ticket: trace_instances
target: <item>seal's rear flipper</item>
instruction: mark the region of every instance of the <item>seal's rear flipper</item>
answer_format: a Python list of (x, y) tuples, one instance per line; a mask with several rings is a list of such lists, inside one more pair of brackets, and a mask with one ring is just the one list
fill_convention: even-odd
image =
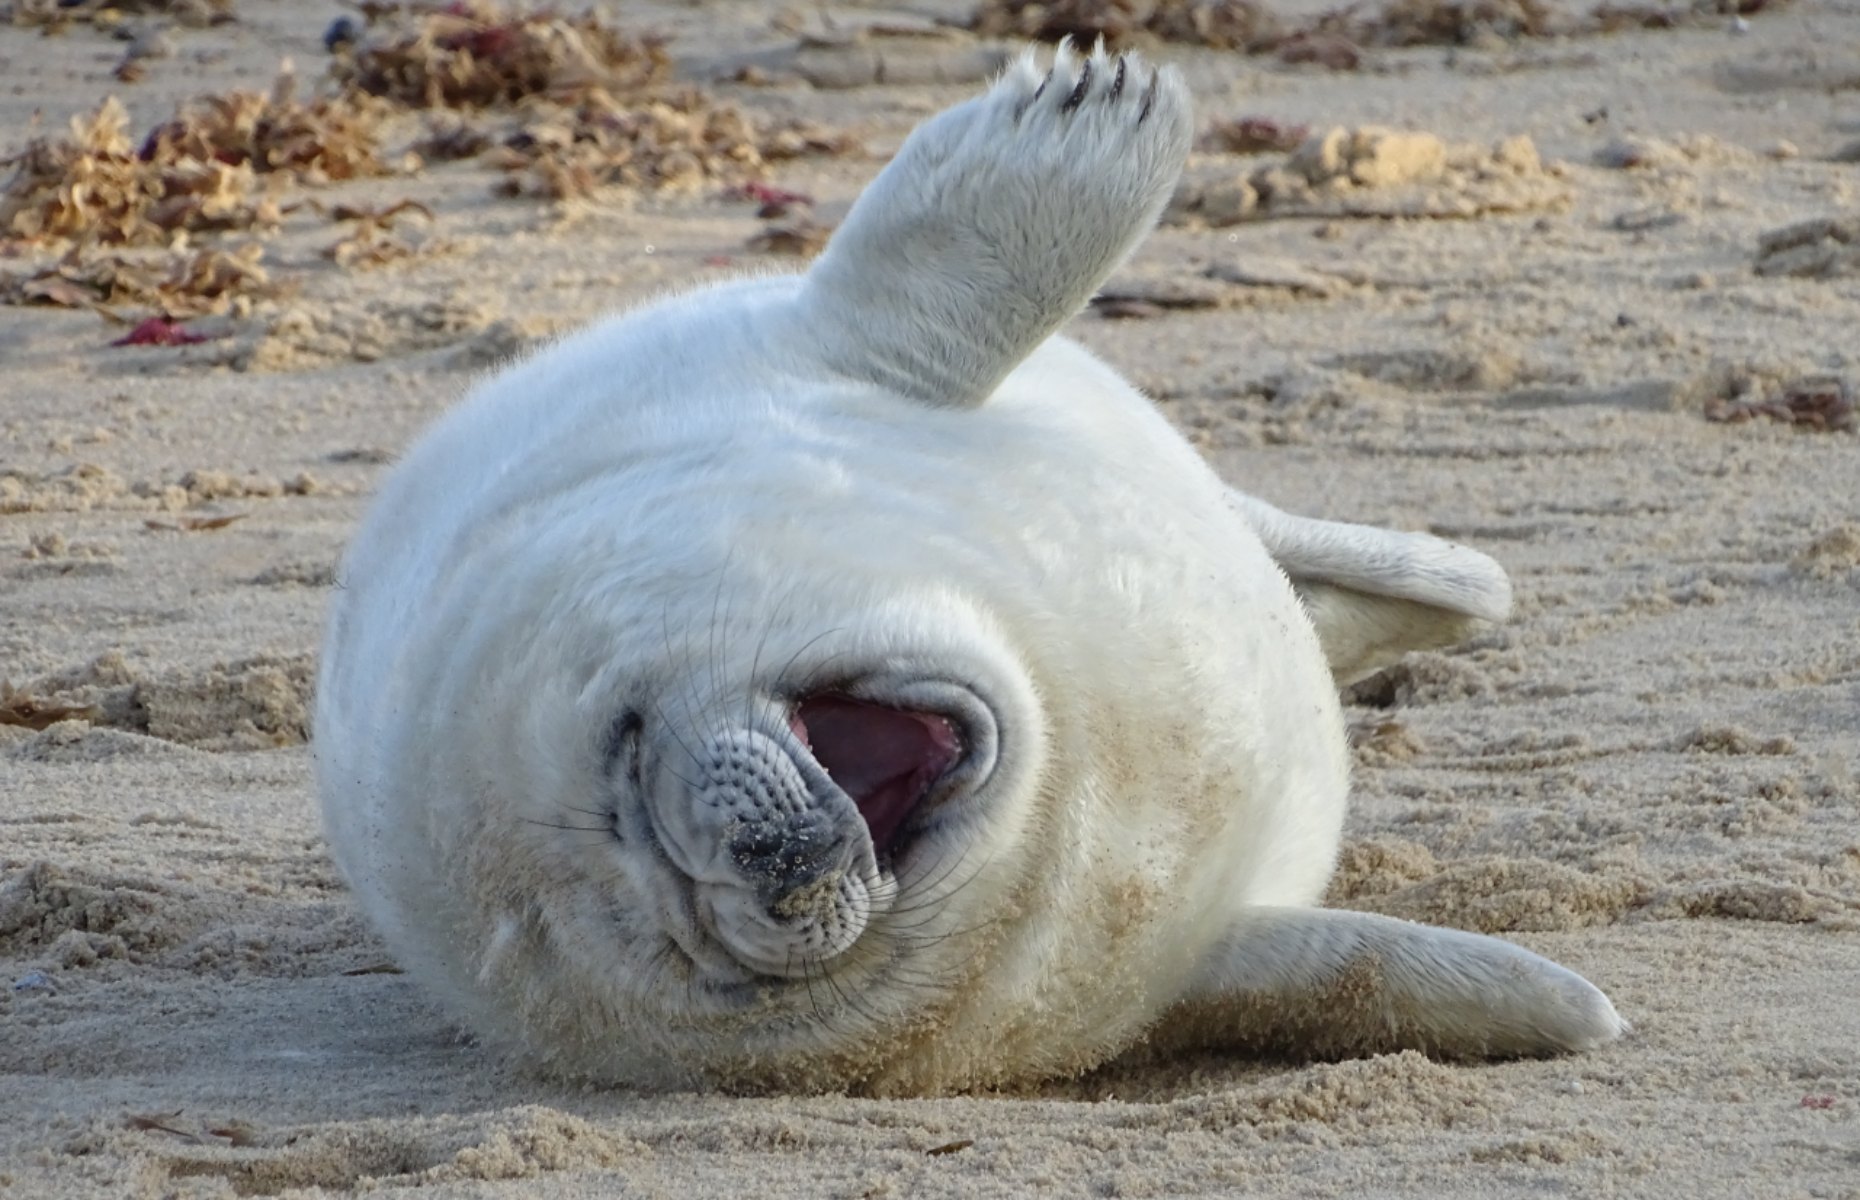
[(1230, 499), (1293, 583), (1317, 632), (1337, 685), (1346, 686), (1394, 662), (1408, 651), (1440, 647), (1463, 640), (1483, 622), (1501, 621), (1509, 614), (1512, 590), (1503, 569), (1488, 556), (1429, 535), (1293, 516), (1245, 494), (1229, 490)]
[(980, 405), (1014, 367), (1075, 314), (1150, 228), (1172, 191), (1193, 137), (1188, 90), (1173, 69), (1147, 67), (1135, 55), (1077, 54), (1062, 43), (1050, 74), (1039, 71), (1030, 53), (1011, 66), (990, 91), (921, 125), (861, 197), (807, 275), (790, 344), (812, 347), (830, 368), (933, 405), (956, 407)]
[(1452, 1059), (1541, 1056), (1590, 1050), (1620, 1037), (1628, 1029), (1605, 995), (1579, 975), (1501, 939), (1362, 913), (1311, 908), (1258, 908), (1243, 916), (1211, 956), (1177, 1012), (1160, 1022), (1158, 1036), (1238, 1049), (1288, 1051), (1315, 1057), (1346, 1057), (1411, 1049)]

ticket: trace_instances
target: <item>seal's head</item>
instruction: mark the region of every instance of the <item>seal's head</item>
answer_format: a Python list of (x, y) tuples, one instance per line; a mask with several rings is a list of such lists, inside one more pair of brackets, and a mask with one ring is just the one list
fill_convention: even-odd
[[(700, 630), (663, 636), (614, 662), (570, 727), (613, 711), (597, 774), (555, 799), (570, 811), (595, 796), (596, 853), (585, 865), (589, 884), (624, 888), (630, 923), (664, 971), (616, 974), (606, 986), (636, 993), (636, 1002), (664, 1012), (728, 1014), (828, 1004), (834, 987), (865, 990), (953, 931), (945, 900), (958, 888), (990, 893), (1014, 870), (1013, 834), (1030, 813), (1022, 795), (1042, 756), (1042, 716), (1022, 668), (991, 624), (945, 588), (912, 591), (908, 577), (889, 583), (906, 594), (864, 609), (852, 604), (827, 613), (832, 586), (759, 578), (748, 587), (722, 582)], [(769, 608), (769, 589), (785, 587), (793, 602)], [(614, 939), (610, 914), (586, 933)], [(947, 964), (918, 961), (909, 970), (935, 973)]]
[(908, 676), (843, 680), (795, 695), (778, 679), (764, 698), (736, 705), (745, 717), (685, 728), (661, 719), (649, 747), (643, 714), (624, 714), (616, 748), (625, 769), (620, 789), (637, 797), (636, 807), (621, 800), (617, 816), (663, 854), (664, 889), (693, 920), (671, 920), (667, 931), (693, 960), (722, 951), (739, 971), (785, 978), (803, 977), (847, 952), (896, 899), (899, 864), (937, 852), (925, 839), (955, 840), (965, 801), (978, 808), (995, 766), (998, 734), (989, 704), (961, 681)]

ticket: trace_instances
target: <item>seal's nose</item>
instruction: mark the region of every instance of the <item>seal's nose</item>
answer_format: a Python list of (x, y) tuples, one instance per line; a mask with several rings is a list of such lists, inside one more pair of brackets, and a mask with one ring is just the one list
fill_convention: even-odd
[(740, 824), (729, 837), (730, 856), (745, 877), (769, 897), (771, 909), (779, 909), (781, 899), (793, 891), (813, 885), (829, 874), (849, 867), (853, 850), (830, 816), (816, 811), (787, 815), (783, 820)]

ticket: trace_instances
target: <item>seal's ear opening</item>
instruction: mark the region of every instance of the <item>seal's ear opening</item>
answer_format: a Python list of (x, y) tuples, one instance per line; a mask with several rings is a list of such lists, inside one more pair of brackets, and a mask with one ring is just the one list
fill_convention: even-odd
[(1511, 609), (1511, 586), (1502, 568), (1487, 556), (1432, 536), (1293, 516), (1251, 497), (1230, 491), (1235, 507), (1251, 526), (1293, 584), (1316, 631), (1337, 685), (1343, 688), (1395, 662), (1407, 652), (1445, 646), (1463, 640), (1485, 622), (1503, 621)]

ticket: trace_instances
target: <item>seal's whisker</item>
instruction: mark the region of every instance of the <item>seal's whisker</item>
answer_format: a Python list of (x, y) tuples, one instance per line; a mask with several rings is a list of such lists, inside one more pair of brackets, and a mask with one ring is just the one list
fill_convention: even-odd
[(844, 1029), (834, 1020), (832, 1006), (822, 1007), (814, 985), (814, 969), (820, 968), (820, 981), (827, 986), (832, 987), (831, 975), (812, 955), (802, 954), (796, 961), (791, 954), (789, 971), (796, 965), (800, 967), (806, 992), (815, 1022), (830, 1034), (836, 1037), (844, 1036)]
[[(706, 634), (707, 644), (706, 657), (701, 665), (703, 676), (709, 676), (708, 696), (700, 693), (700, 672), (691, 669), (699, 653), (692, 623), (696, 618), (696, 610), (686, 610), (681, 642), (685, 649), (683, 668), (678, 675), (684, 685), (681, 701), (685, 716), (700, 747), (708, 748), (714, 745), (723, 727), (716, 710), (723, 701), (716, 640), (718, 608), (721, 604), (725, 577), (724, 568), (720, 567)], [(700, 774), (708, 774), (708, 764), (700, 760)]]
[[(654, 700), (653, 709), (660, 723), (671, 735), (674, 741), (698, 770), (701, 776), (704, 772), (704, 764), (678, 731), (676, 724), (672, 722), (659, 704)], [(701, 791), (700, 784), (673, 767), (670, 762), (660, 762), (660, 767), (694, 793)]]
[[(805, 694), (810, 688), (813, 679), (820, 669), (819, 665), (809, 671), (802, 686), (798, 688), (786, 682), (796, 663), (805, 654), (825, 639), (845, 631), (844, 627), (831, 627), (816, 634), (805, 642), (792, 653), (776, 675), (776, 679), (783, 682), (783, 689), (791, 693)], [(830, 663), (843, 656), (843, 652), (837, 652), (823, 660)]]
[[(780, 596), (771, 610), (758, 635), (747, 681), (743, 689), (743, 725), (748, 726), (754, 722), (754, 699), (762, 691), (760, 666), (777, 624), (781, 621), (799, 589), (791, 584)], [(780, 680), (782, 674), (777, 674), (776, 681)]]
[(673, 964), (676, 960), (675, 945), (669, 937), (663, 937), (655, 951), (650, 952), (642, 969), (646, 989), (649, 994), (659, 988), (666, 973), (670, 971)]
[(911, 889), (917, 898), (911, 903), (889, 909), (889, 916), (909, 915), (928, 909), (940, 909), (974, 882), (986, 869), (993, 858), (992, 852), (973, 865), (975, 869), (948, 890), (938, 890), (968, 859), (967, 854), (957, 854), (952, 862), (931, 879)]
[[(706, 764), (687, 742), (675, 723), (668, 716), (661, 705), (655, 699), (653, 709), (661, 724), (670, 734), (674, 741), (689, 759), (700, 775), (705, 772)], [(699, 785), (673, 769), (669, 764), (662, 764), (667, 771), (672, 774), (688, 787), (698, 791)]]
[(732, 562), (737, 548), (733, 542), (726, 550), (724, 560), (718, 567), (717, 585), (714, 590), (707, 633), (709, 659), (706, 665), (710, 678), (711, 688), (705, 717), (707, 725), (716, 720), (716, 726), (707, 730), (713, 737), (722, 730), (722, 710), (727, 703), (726, 683), (723, 673), (722, 652), (727, 646), (728, 631), (722, 626), (721, 615), (724, 611), (723, 600)]
[(611, 827), (592, 828), (538, 820), (530, 818), (522, 818), (523, 822), (527, 824), (567, 831), (612, 836), (614, 831)]
[(838, 999), (842, 1008), (850, 1010), (854, 1015), (870, 1025), (877, 1025), (881, 1023), (875, 1012), (866, 1006), (853, 995), (849, 995), (840, 984), (832, 970), (823, 964), (823, 978)]
[(906, 931), (900, 934), (894, 934), (888, 930), (887, 935), (897, 941), (908, 944), (915, 949), (926, 949), (948, 941), (965, 937), (993, 928), (1004, 923), (1002, 918), (996, 917), (938, 934), (917, 934)]
[[(669, 720), (662, 705), (655, 698), (654, 705), (661, 722), (672, 733), (674, 738), (702, 775), (705, 769), (705, 762), (692, 748), (679, 731), (678, 726)], [(674, 650), (670, 618), (670, 605), (669, 601), (662, 607), (661, 616), (662, 641), (667, 661), (674, 660), (678, 657)], [(683, 705), (687, 722), (692, 724), (692, 698), (685, 689), (679, 697)], [(674, 678), (689, 681), (689, 669), (681, 669), (673, 672)], [(679, 667), (688, 667), (689, 657), (688, 652), (679, 663)], [(688, 627), (686, 644), (688, 646)]]

